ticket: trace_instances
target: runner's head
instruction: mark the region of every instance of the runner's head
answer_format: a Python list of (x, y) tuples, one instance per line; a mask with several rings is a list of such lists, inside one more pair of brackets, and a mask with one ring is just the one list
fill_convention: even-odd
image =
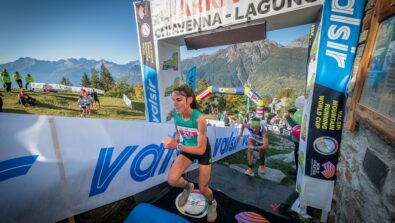
[(175, 109), (178, 114), (182, 113), (189, 107), (193, 109), (199, 109), (194, 93), (190, 86), (184, 84), (177, 87), (173, 90), (172, 97), (171, 95), (174, 105)]
[(255, 131), (259, 131), (259, 130), (261, 126), (261, 121), (260, 119), (255, 117), (256, 118), (252, 118), (251, 121), (251, 128)]

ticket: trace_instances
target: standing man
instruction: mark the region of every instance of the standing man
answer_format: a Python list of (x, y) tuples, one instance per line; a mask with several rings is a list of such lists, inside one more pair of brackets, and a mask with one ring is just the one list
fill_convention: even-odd
[(11, 92), (11, 86), (12, 84), (10, 76), (6, 69), (4, 69), (4, 70), (1, 74), (2, 80), (4, 84), (5, 85), (3, 85), (7, 92)]
[(13, 75), (13, 76), (19, 87), (21, 89), (23, 88), (22, 79), (22, 78), (18, 71), (16, 71)]
[(31, 83), (35, 81), (34, 80), (32, 76), (30, 76), (32, 75), (28, 73), (26, 77), (25, 78), (26, 84), (25, 85), (25, 89), (28, 90), (28, 84), (31, 90)]
[(265, 153), (268, 148), (268, 134), (265, 127), (261, 124), (261, 120), (260, 119), (255, 117), (251, 119), (251, 124), (243, 124), (239, 135), (238, 134), (238, 139), (240, 139), (243, 134), (244, 129), (247, 128), (250, 134), (250, 135), (248, 139), (247, 158), (248, 167), (244, 174), (246, 174), (250, 176), (254, 176), (253, 163), (253, 153), (254, 149), (259, 149), (260, 164), (260, 170), (259, 168), (260, 173), (266, 173), (265, 157)]
[[(97, 106), (97, 102), (98, 104), (100, 109), (100, 103), (97, 92), (93, 89), (93, 91), (91, 93), (91, 97), (93, 98), (95, 106), (96, 104)], [(93, 102), (92, 103), (93, 105)]]

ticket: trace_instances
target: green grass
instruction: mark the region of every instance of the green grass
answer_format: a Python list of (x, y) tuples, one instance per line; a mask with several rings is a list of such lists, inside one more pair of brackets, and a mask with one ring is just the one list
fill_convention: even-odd
[[(81, 112), (77, 102), (79, 97), (78, 93), (70, 92), (47, 93), (35, 91), (36, 92), (27, 92), (31, 97), (35, 98), (38, 102), (36, 106), (28, 106), (24, 107), (17, 103), (17, 97), (19, 90), (15, 89), (11, 92), (4, 92), (4, 88), (0, 90), (3, 95), (3, 99), (4, 103), (3, 108), (3, 112), (14, 113), (27, 114), (44, 115), (55, 116), (76, 117), (80, 117)], [(99, 97), (101, 107), (99, 108), (95, 106), (88, 118), (110, 119), (117, 120), (145, 120), (144, 106), (144, 102), (133, 101), (133, 110), (127, 107), (121, 98), (107, 97)]]

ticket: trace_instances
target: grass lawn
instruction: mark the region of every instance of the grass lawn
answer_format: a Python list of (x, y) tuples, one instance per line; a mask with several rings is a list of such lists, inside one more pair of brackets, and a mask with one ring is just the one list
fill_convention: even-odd
[[(74, 92), (69, 92), (47, 93), (39, 91), (27, 92), (31, 97), (35, 98), (38, 102), (36, 106), (28, 106), (24, 107), (17, 103), (17, 97), (19, 90), (14, 88), (12, 92), (5, 92), (4, 89), (0, 89), (0, 93), (2, 93), (4, 103), (3, 108), (3, 112), (14, 113), (56, 116), (75, 117), (80, 117), (81, 112), (78, 103), (79, 94)], [(117, 120), (145, 120), (144, 106), (144, 102), (133, 101), (133, 110), (127, 107), (121, 98), (107, 97), (99, 97), (101, 108), (94, 107), (91, 114), (88, 118), (110, 119)]]

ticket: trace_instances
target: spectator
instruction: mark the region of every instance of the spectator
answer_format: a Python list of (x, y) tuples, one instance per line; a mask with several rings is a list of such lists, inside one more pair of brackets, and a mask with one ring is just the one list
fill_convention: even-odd
[[(294, 149), (295, 167), (297, 171), (298, 166), (298, 162), (299, 144), (299, 138), (297, 138), (293, 137), (292, 132), (290, 134), (290, 138), (292, 142), (293, 142), (295, 147)], [(289, 113), (284, 113), (283, 117), (286, 121), (288, 126), (290, 126), (292, 128), (298, 125), (297, 124), (290, 116)], [(293, 113), (296, 111), (296, 110), (291, 109), (287, 111)]]
[(18, 71), (16, 71), (13, 75), (13, 76), (19, 87), (21, 90), (23, 87), (22, 78)]
[(94, 102), (94, 105), (98, 104), (100, 109), (100, 103), (97, 92), (94, 90), (93, 90), (91, 94), (92, 99), (93, 97), (93, 101), (92, 105)]
[(250, 118), (249, 110), (246, 110), (245, 114), (244, 115), (244, 124), (249, 124)]
[(32, 76), (30, 75), (32, 74), (27, 74), (27, 76), (25, 78), (26, 84), (25, 85), (25, 89), (28, 90), (28, 84), (30, 88), (31, 90), (32, 88), (31, 87), (31, 83), (35, 81), (34, 80)]
[(230, 120), (228, 115), (226, 111), (224, 111), (224, 119), (223, 117), (224, 125), (225, 127), (229, 127), (230, 125)]
[(1, 74), (2, 82), (3, 80), (4, 85), (3, 85), (7, 92), (11, 92), (11, 88), (12, 84), (11, 79), (9, 75), (9, 74), (5, 68), (4, 70)]

